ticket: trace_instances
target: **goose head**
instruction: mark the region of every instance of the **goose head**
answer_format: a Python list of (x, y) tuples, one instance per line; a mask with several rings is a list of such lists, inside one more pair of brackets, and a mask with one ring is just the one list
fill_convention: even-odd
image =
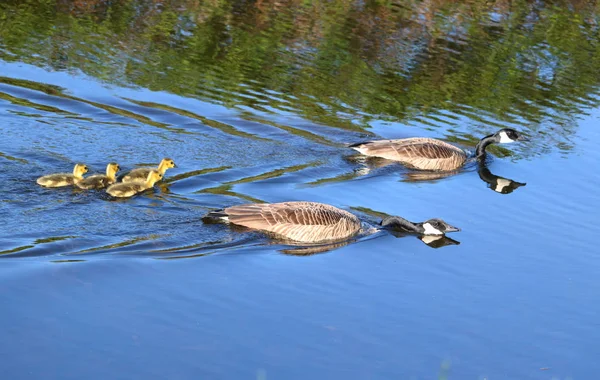
[(433, 218), (435, 219), (430, 219), (424, 222), (419, 224), (422, 230), (423, 231), (419, 231), (424, 235), (443, 235), (449, 232), (456, 232), (460, 231), (460, 228), (455, 227), (438, 218)]
[(510, 143), (518, 141), (529, 141), (526, 137), (515, 130), (510, 128), (505, 128), (496, 132), (493, 136), (496, 143)]
[(87, 173), (88, 172), (88, 168), (87, 165), (81, 163), (77, 163), (79, 164), (76, 164), (73, 170), (73, 173), (74, 177), (78, 178), (82, 178), (83, 174)]
[(161, 173), (164, 173), (167, 169), (172, 168), (176, 167), (175, 166), (174, 160), (170, 158), (163, 158), (160, 163), (158, 169)]
[(148, 175), (146, 180), (146, 184), (150, 187), (153, 187), (156, 182), (160, 181), (163, 177), (163, 176), (159, 171), (155, 170), (151, 170)]
[(109, 177), (113, 178), (120, 169), (120, 166), (116, 163), (112, 162), (108, 164), (106, 170), (106, 176)]

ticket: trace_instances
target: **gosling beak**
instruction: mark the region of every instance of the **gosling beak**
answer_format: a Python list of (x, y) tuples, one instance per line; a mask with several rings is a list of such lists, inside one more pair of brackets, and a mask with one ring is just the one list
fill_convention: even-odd
[(445, 231), (446, 233), (451, 232), (458, 232), (462, 230), (460, 228), (449, 225), (447, 225)]
[(530, 141), (528, 140), (530, 139), (525, 136), (521, 134), (521, 135), (518, 136), (517, 141)]

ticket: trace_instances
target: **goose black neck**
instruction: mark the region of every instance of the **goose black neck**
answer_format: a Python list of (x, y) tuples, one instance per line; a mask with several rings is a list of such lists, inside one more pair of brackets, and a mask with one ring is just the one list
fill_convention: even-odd
[(486, 148), (491, 144), (495, 143), (496, 141), (494, 135), (488, 135), (480, 140), (476, 147), (476, 157), (478, 158), (482, 158), (485, 156), (486, 152)]
[(417, 233), (423, 233), (424, 229), (420, 223), (413, 223), (407, 220), (397, 216), (392, 216), (384, 218), (381, 222), (381, 225), (386, 228), (402, 231)]

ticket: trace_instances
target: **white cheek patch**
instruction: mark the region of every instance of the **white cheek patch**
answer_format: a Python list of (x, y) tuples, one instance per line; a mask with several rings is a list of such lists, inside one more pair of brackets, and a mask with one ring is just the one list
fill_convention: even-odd
[(443, 232), (434, 227), (429, 223), (424, 223), (423, 226), (425, 230), (424, 233), (426, 235), (443, 235)]
[(506, 187), (510, 186), (510, 185), (512, 181), (505, 179), (498, 178), (497, 181), (496, 187), (493, 189), (497, 192), (502, 192)]
[(499, 143), (511, 143), (515, 141), (509, 137), (505, 131), (501, 131), (503, 132), (500, 132), (500, 139)]
[(427, 235), (429, 236), (423, 236), (421, 239), (424, 243), (429, 244), (430, 244), (442, 238), (443, 237), (437, 236), (433, 236)]

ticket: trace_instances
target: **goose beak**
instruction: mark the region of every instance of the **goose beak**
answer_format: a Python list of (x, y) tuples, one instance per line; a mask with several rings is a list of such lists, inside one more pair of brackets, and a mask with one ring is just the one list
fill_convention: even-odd
[(460, 232), (461, 230), (460, 228), (449, 225), (447, 225), (445, 229), (445, 231), (446, 233), (451, 232)]
[(524, 141), (522, 142), (530, 141), (528, 140), (530, 139), (525, 136), (521, 134), (520, 134), (517, 139), (517, 141)]

